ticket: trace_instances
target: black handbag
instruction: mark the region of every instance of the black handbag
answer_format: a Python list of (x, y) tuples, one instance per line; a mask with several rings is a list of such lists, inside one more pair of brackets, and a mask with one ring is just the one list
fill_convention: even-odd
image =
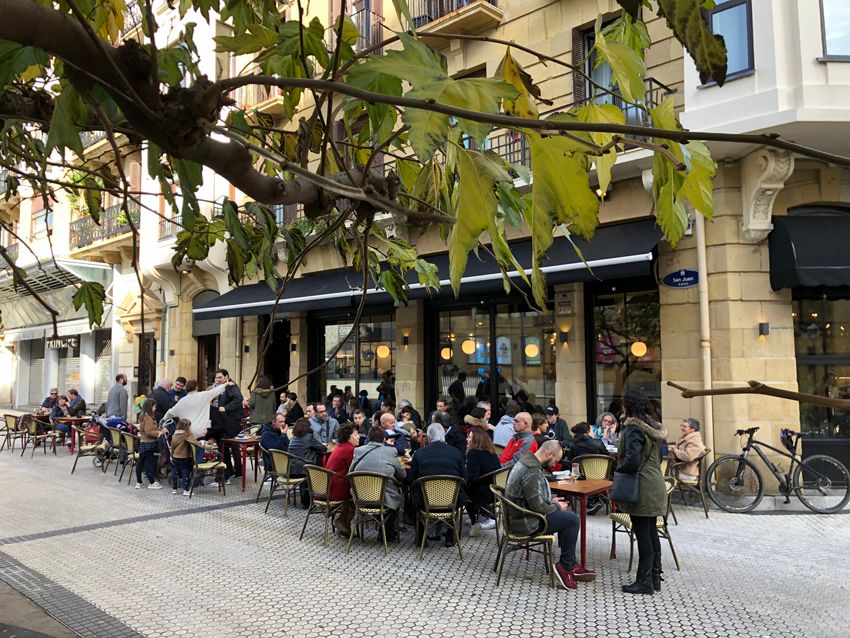
[(640, 479), (642, 471), (646, 463), (646, 459), (637, 472), (633, 473), (627, 473), (615, 471), (613, 477), (613, 483), (610, 494), (610, 499), (616, 502), (628, 504), (638, 503), (640, 499)]

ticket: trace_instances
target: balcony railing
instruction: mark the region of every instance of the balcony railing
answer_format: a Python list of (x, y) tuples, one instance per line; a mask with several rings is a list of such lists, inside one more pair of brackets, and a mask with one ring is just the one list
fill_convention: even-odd
[(287, 205), (276, 205), (272, 208), (276, 219), (277, 226), (288, 224), (303, 216), (303, 204), (291, 204)]
[(83, 148), (87, 148), (107, 138), (106, 130), (93, 130), (91, 131), (84, 131), (80, 133), (80, 137)]
[(243, 109), (249, 109), (280, 95), (280, 90), (276, 87), (252, 84), (239, 87), (233, 94), (237, 107)]
[(8, 170), (0, 170), (0, 195), (4, 194), (7, 190), (7, 182), (6, 182), (8, 175)]
[(161, 240), (176, 236), (176, 234), (180, 231), (181, 227), (176, 220), (168, 218), (161, 218), (159, 222), (159, 239)]
[[(85, 247), (97, 242), (113, 238), (130, 232), (130, 227), (126, 215), (122, 210), (122, 204), (117, 204), (106, 209), (101, 212), (100, 225), (95, 224), (93, 220), (88, 216), (71, 221), (70, 230), (70, 243), (73, 250)], [(135, 225), (138, 225), (139, 217), (139, 207), (137, 203), (129, 202), (129, 214), (132, 218)]]
[(141, 6), (137, 0), (130, 0), (126, 5), (126, 7), (123, 13), (124, 19), (124, 31), (129, 31), (141, 25), (142, 21), (142, 13)]
[[(367, 8), (363, 8), (350, 16), (356, 27), (360, 35), (354, 46), (354, 50), (358, 52), (378, 44), (383, 41), (384, 37), (383, 30), (384, 25), (383, 16), (374, 12)], [(332, 26), (327, 29), (327, 40), (329, 45), (332, 50), (336, 48), (336, 27)], [(379, 49), (374, 52), (376, 55), (380, 55), (383, 51)]]
[[(410, 8), (414, 21), (414, 26), (418, 28), (461, 9), (473, 3), (472, 0), (412, 0), (410, 3)], [(486, 0), (489, 5), (498, 6), (497, 0)]]

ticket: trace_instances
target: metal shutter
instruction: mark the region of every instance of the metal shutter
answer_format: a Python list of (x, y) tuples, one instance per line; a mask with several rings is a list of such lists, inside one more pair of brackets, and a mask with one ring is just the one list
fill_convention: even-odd
[(44, 376), (44, 339), (30, 341), (30, 373), (28, 385), (28, 394), (27, 403), (31, 405), (41, 405), (44, 398), (43, 394)]
[(95, 359), (96, 373), (94, 391), (94, 396), (91, 404), (93, 408), (97, 408), (102, 403), (106, 402), (108, 392), (111, 385), (112, 378), (111, 361), (112, 355), (111, 332), (104, 330), (100, 330), (95, 333)]

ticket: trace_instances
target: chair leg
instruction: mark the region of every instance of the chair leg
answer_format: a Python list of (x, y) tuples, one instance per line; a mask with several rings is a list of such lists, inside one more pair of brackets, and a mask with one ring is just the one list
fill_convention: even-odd
[(710, 518), (709, 517), (708, 508), (704, 488), (701, 482), (699, 488), (700, 497), (701, 497), (706, 519)]
[(498, 556), (497, 557), (497, 581), (496, 585), (499, 586), (500, 584), (503, 568), (504, 563), (507, 552), (507, 537), (503, 537), (502, 544), (500, 547)]
[(359, 512), (355, 510), (355, 514), (353, 519), (350, 525), (349, 537), (347, 543), (346, 550), (346, 554), (350, 553), (350, 550), (353, 540), (357, 526), (360, 524), (360, 516)]
[(684, 506), (689, 506), (686, 495), (686, 491), (683, 487), (681, 483), (678, 483), (677, 486), (683, 501)]
[(457, 514), (454, 521), (453, 532), (454, 540), (458, 548), (460, 559), (463, 560), (463, 553), (460, 541), (459, 529), (461, 525), (462, 517), (462, 511), (458, 510)]
[[(275, 477), (272, 477), (267, 502), (265, 508), (264, 513), (267, 513), (272, 499), (274, 494), (276, 490), (277, 482)], [(287, 513), (288, 497), (288, 492), (285, 491), (284, 496), (284, 517)]]
[(549, 572), (552, 588), (557, 589), (555, 574), (554, 552), (553, 543), (548, 542), (544, 544), (544, 559), (546, 562), (547, 571)]
[(23, 439), (23, 445), (20, 456), (23, 457), (24, 454), (27, 446), (29, 442), (28, 437), (27, 437)]
[[(34, 458), (34, 453), (36, 448), (38, 444), (38, 441), (34, 441), (32, 446), (31, 453), (31, 459)], [(47, 446), (46, 440), (42, 442), (46, 450), (46, 444)]]
[[(74, 472), (77, 465), (78, 459), (80, 458), (80, 454), (77, 454), (75, 458), (74, 465), (73, 463), (71, 474), (73, 475)], [(0, 449), (1, 452), (3, 450), (1, 449)]]
[(384, 515), (383, 506), (380, 513), (380, 530), (382, 538), (384, 548), (385, 558), (388, 554), (388, 547), (386, 537), (386, 520)]
[(616, 536), (617, 532), (616, 528), (616, 524), (612, 519), (612, 531), (611, 548), (609, 556), (609, 560), (613, 560), (616, 559)]
[(131, 483), (133, 474), (134, 467), (135, 468), (136, 461), (134, 458), (131, 463), (130, 470), (128, 473), (128, 487)]
[(669, 506), (669, 512), (673, 519), (674, 523), (674, 524), (678, 525), (678, 523), (674, 508), (671, 499)]
[(118, 480), (120, 483), (123, 479), (124, 473), (126, 469), (127, 464), (129, 460), (129, 456), (122, 465), (122, 470)]
[(311, 499), (307, 512), (304, 523), (299, 539), (299, 541), (303, 539), (304, 533), (305, 533), (307, 524), (309, 520), (310, 516), (313, 511), (313, 503)]
[(679, 562), (672, 540), (668, 530), (665, 535), (671, 550), (672, 556), (673, 554), (674, 561), (677, 571), (681, 571)]
[(425, 545), (426, 545), (428, 537), (431, 528), (430, 521), (427, 517), (424, 521), (424, 528), (422, 534), (420, 550), (419, 556), (420, 562), (423, 558)]
[(258, 503), (261, 494), (267, 477), (268, 476), (266, 472), (264, 472), (260, 487), (257, 494), (255, 501), (255, 503)]

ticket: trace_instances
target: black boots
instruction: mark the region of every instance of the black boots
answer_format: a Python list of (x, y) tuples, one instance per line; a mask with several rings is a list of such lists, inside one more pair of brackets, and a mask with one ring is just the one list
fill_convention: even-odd
[(623, 585), (621, 590), (625, 593), (638, 594), (653, 594), (654, 590), (653, 585), (653, 558), (648, 557), (644, 558), (640, 558), (637, 569), (637, 574), (636, 581), (629, 585)]
[(660, 554), (655, 554), (654, 557), (652, 571), (652, 581), (653, 587), (656, 592), (661, 591), (661, 581), (664, 580), (662, 577), (663, 570), (661, 564), (661, 558)]

